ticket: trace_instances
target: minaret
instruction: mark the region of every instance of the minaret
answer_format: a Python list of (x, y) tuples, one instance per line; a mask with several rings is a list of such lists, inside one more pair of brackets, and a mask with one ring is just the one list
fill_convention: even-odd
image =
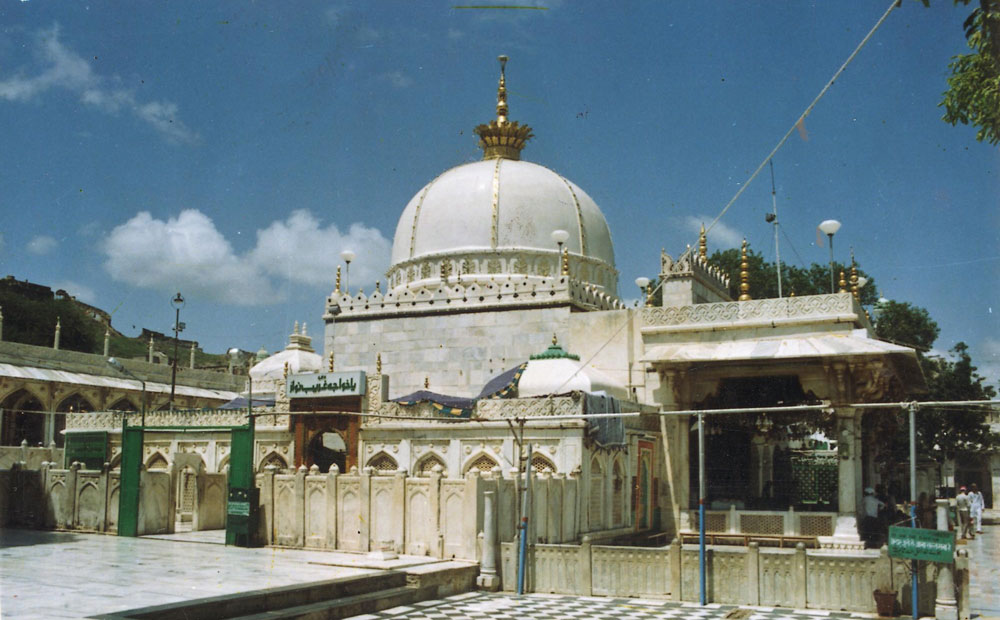
[(106, 358), (109, 357), (110, 332), (110, 327), (108, 326), (105, 333), (104, 338), (103, 356)]
[(190, 352), (189, 365), (190, 369), (195, 369), (195, 362), (196, 344), (192, 341)]
[(55, 327), (54, 341), (53, 348), (57, 350), (60, 348), (61, 328), (61, 318), (57, 316), (57, 323)]
[(148, 363), (153, 363), (154, 359), (154, 340), (151, 334), (148, 346)]
[(521, 151), (527, 142), (533, 135), (529, 126), (520, 124), (516, 121), (508, 120), (507, 92), (505, 78), (505, 66), (508, 60), (507, 56), (502, 55), (498, 57), (501, 67), (497, 98), (496, 113), (496, 119), (476, 127), (474, 131), (480, 138), (479, 146), (483, 149), (484, 153), (483, 159), (506, 159), (519, 160)]

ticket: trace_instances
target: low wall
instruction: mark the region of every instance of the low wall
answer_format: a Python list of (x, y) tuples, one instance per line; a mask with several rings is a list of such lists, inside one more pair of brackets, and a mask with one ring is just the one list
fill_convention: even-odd
[[(73, 463), (69, 469), (56, 469), (53, 463), (44, 462), (38, 470), (24, 468), (20, 462), (8, 470), (0, 470), (0, 525), (15, 527), (117, 533), (120, 475), (117, 470), (83, 470), (80, 463)], [(138, 535), (174, 532), (174, 499), (172, 469), (161, 471), (141, 471)]]
[[(833, 535), (836, 524), (837, 512), (812, 512), (796, 511), (791, 508), (785, 511), (761, 511), (739, 510), (732, 507), (728, 510), (705, 510), (706, 530), (713, 533), (723, 533), (825, 537)], [(692, 532), (697, 533), (699, 514), (697, 510), (690, 510), (689, 516)]]
[[(280, 473), (272, 467), (256, 478), (260, 489), (262, 541), (280, 546), (361, 551), (392, 549), (398, 553), (477, 561), (481, 553), (476, 535), (483, 530), (484, 492), (494, 491), (498, 538), (500, 542), (514, 541), (519, 518), (519, 495), (515, 479), (502, 477), (499, 468), (480, 476), (477, 470), (460, 479), (444, 478), (440, 470), (425, 477), (410, 477), (404, 469), (390, 474), (376, 473), (371, 468), (342, 474), (334, 469), (327, 475), (301, 467), (297, 472)], [(580, 534), (580, 502), (577, 477), (542, 474), (533, 480), (532, 540), (545, 543), (576, 542)], [(610, 530), (614, 534), (621, 534), (622, 530)]]
[(196, 492), (192, 523), (192, 529), (196, 531), (221, 529), (225, 528), (226, 522), (227, 490), (227, 473), (208, 473), (202, 472), (196, 475)]
[(64, 450), (53, 445), (46, 447), (28, 447), (26, 440), (19, 446), (0, 446), (0, 470), (10, 469), (16, 464), (20, 464), (26, 469), (36, 470), (40, 469), (42, 463), (49, 462), (62, 463)]
[[(910, 615), (911, 593), (908, 563), (889, 558), (887, 548), (853, 553), (807, 550), (801, 545), (794, 549), (762, 548), (753, 542), (747, 547), (722, 546), (708, 548), (706, 556), (706, 602), (875, 613), (874, 589), (893, 589), (896, 593), (901, 615)], [(698, 602), (700, 593), (698, 546), (677, 543), (657, 548), (607, 546), (592, 544), (587, 536), (581, 544), (535, 544), (528, 548), (526, 586), (528, 591), (543, 593), (654, 598)], [(919, 610), (922, 615), (934, 615), (936, 565), (924, 562), (918, 574)], [(501, 566), (502, 588), (513, 592), (517, 582), (517, 543), (501, 543)], [(967, 570), (960, 561), (956, 584), (967, 583)]]

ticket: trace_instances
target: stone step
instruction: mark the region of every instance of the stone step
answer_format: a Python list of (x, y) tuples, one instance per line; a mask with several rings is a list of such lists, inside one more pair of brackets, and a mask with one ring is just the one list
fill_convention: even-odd
[(368, 594), (407, 588), (407, 577), (406, 573), (397, 571), (385, 571), (377, 573), (365, 574), (342, 578), (198, 599), (119, 612), (95, 617), (106, 620), (129, 619), (165, 620), (179, 618), (190, 620), (209, 620), (238, 618), (266, 611), (281, 610)]
[(380, 611), (404, 605), (410, 605), (421, 601), (437, 598), (437, 586), (427, 586), (421, 587), (404, 586), (396, 588), (371, 592), (277, 610), (267, 611), (249, 615), (235, 617), (231, 620), (332, 620)]

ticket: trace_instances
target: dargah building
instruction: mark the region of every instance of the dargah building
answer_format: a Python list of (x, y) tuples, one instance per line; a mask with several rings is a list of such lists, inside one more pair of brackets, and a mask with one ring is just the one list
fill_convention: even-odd
[[(880, 482), (867, 443), (884, 411), (862, 405), (900, 401), (925, 388), (914, 350), (877, 340), (857, 296), (856, 277), (846, 276), (838, 294), (756, 300), (746, 286), (736, 301), (728, 294), (731, 275), (710, 264), (704, 234), (698, 247), (648, 258), (659, 263), (660, 294), (631, 309), (620, 301), (613, 237), (603, 213), (580, 184), (521, 156), (535, 130), (510, 118), (502, 63), (494, 118), (475, 128), (484, 157), (439, 173), (402, 205), (385, 280), (369, 292), (349, 290), (331, 273), (332, 293), (326, 298), (321, 348), (296, 326), (286, 349), (261, 361), (251, 371), (256, 427), (251, 458), (259, 496), (260, 538), (268, 544), (324, 549), (391, 552), (479, 561), (484, 553), (479, 534), (494, 527), (503, 587), (509, 589), (526, 470), (532, 473), (529, 540), (540, 554), (545, 545), (609, 542), (662, 546), (698, 530), (697, 410), (735, 410), (724, 416), (706, 416), (706, 528), (711, 532), (850, 554), (862, 549), (858, 528), (863, 488)], [(144, 462), (186, 463), (193, 475), (225, 475), (232, 447), (228, 435), (187, 433), (182, 437), (149, 434), (144, 443)], [(120, 423), (108, 424), (112, 455), (120, 450)], [(198, 489), (198, 507), (224, 512)], [(244, 407), (216, 415), (247, 418)]]

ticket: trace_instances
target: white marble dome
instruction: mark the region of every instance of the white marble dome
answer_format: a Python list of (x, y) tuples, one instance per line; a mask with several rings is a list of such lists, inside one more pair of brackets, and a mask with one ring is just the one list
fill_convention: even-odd
[(450, 263), (446, 268), (452, 276), (461, 275), (463, 280), (487, 279), (491, 276), (553, 277), (560, 275), (560, 262), (556, 245), (551, 236), (554, 230), (567, 230), (570, 273), (576, 279), (596, 285), (611, 294), (616, 294), (617, 276), (614, 265), (614, 251), (607, 222), (595, 202), (578, 186), (548, 168), (529, 162), (505, 158), (494, 158), (458, 166), (443, 173), (420, 190), (406, 206), (398, 222), (393, 245), (389, 285), (394, 288), (440, 279), (442, 261)]
[(589, 393), (601, 393), (624, 400), (630, 398), (626, 386), (592, 366), (581, 363), (578, 356), (568, 353), (554, 342), (549, 349), (541, 354), (532, 356), (518, 381), (518, 396), (523, 398), (544, 396), (579, 391)]

